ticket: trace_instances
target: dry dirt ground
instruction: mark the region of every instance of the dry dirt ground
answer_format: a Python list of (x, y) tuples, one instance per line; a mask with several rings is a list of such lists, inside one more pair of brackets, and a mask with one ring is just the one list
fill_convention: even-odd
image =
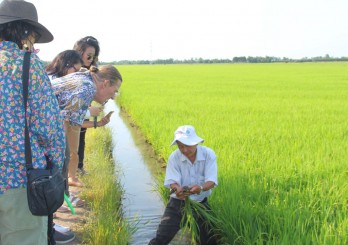
[[(73, 215), (70, 211), (68, 212), (60, 213), (62, 212), (56, 212), (56, 218), (54, 218), (54, 223), (69, 227), (71, 231), (75, 233), (75, 239), (68, 243), (64, 243), (67, 245), (78, 245), (82, 244), (82, 240), (81, 227), (85, 224), (88, 213), (88, 210), (85, 204), (84, 206), (80, 207), (75, 207), (74, 209), (77, 215)], [(70, 186), (69, 188), (70, 192), (74, 193), (78, 193), (80, 188)], [(63, 204), (67, 206), (65, 202)]]

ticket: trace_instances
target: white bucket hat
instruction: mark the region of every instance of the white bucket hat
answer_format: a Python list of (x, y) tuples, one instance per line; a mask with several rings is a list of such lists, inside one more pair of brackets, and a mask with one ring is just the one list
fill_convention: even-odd
[(177, 143), (177, 141), (179, 141), (185, 145), (191, 146), (196, 145), (205, 141), (197, 135), (193, 126), (189, 125), (184, 125), (184, 126), (177, 127), (179, 128), (175, 131), (174, 135), (174, 139), (170, 146), (176, 145)]

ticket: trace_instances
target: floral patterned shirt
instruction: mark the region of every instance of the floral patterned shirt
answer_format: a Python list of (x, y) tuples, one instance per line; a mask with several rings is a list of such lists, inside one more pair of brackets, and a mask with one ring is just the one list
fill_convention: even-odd
[[(25, 116), (22, 91), (22, 78), (24, 51), (20, 50), (14, 42), (2, 41), (0, 44), (0, 195), (4, 193), (7, 189), (15, 188), (26, 187), (25, 144), (24, 127), (25, 129)], [(26, 111), (27, 115), (27, 122), (29, 126), (29, 135), (31, 143), (32, 159), (33, 168), (46, 168), (46, 159), (45, 155), (49, 157), (54, 165), (55, 163), (61, 168), (64, 161), (65, 145), (65, 137), (63, 120), (59, 113), (59, 107), (51, 85), (42, 63), (37, 55), (32, 52), (30, 60), (28, 102)]]
[(93, 79), (89, 71), (84, 72), (77, 72), (69, 74), (63, 77), (57, 78), (52, 80), (52, 84), (54, 92), (57, 97), (62, 116), (72, 125), (82, 125), (87, 111), (96, 93), (96, 87), (93, 81)]

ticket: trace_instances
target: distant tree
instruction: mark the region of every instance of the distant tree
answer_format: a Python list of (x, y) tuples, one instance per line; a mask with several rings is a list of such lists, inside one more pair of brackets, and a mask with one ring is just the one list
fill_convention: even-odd
[(240, 56), (242, 57), (235, 57), (233, 58), (233, 62), (238, 63), (246, 63), (247, 61), (246, 57), (244, 56)]
[[(313, 58), (304, 57), (300, 59), (292, 59), (285, 57), (281, 58), (272, 56), (264, 56), (266, 57), (258, 56), (254, 56), (256, 57), (251, 56), (245, 57), (246, 56), (233, 57), (233, 60), (227, 59), (203, 59), (202, 57), (198, 58), (194, 58), (181, 60), (174, 60), (173, 58), (165, 59), (159, 59), (150, 61), (148, 60), (125, 60), (109, 62), (99, 62), (102, 64), (115, 64), (113, 65), (124, 64), (128, 65), (137, 64), (145, 64), (143, 65), (152, 64), (201, 64), (224, 63), (262, 63), (285, 62), (315, 62), (344, 61), (348, 61), (348, 57), (331, 57), (328, 53), (324, 56), (311, 57)], [(50, 63), (45, 61), (43, 62)]]

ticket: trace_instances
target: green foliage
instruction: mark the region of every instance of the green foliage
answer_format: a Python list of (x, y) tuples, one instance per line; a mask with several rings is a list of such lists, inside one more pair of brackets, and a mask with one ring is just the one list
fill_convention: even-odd
[(348, 75), (347, 71), (348, 63), (259, 64), (197, 65), (117, 66), (125, 77), (118, 100), (122, 108), (127, 111), (152, 145), (160, 158), (167, 159), (172, 150), (169, 145), (173, 138), (173, 132), (179, 126), (185, 124), (194, 125), (199, 136), (205, 139), (205, 144), (215, 150), (218, 157), (219, 183), (210, 201), (219, 219), (224, 220), (221, 229), (229, 244), (348, 244), (347, 190), (348, 168)]
[(131, 235), (134, 231), (134, 226), (125, 222), (122, 218), (123, 215), (121, 207), (122, 189), (120, 184), (115, 176), (115, 171), (111, 154), (111, 133), (105, 128), (98, 128), (98, 130), (88, 130), (86, 138), (86, 150), (85, 167), (89, 174), (83, 177), (83, 181), (86, 185), (83, 191), (83, 196), (88, 202), (90, 206), (87, 223), (84, 228), (83, 234), (84, 244), (100, 244), (111, 245), (115, 244), (126, 245), (130, 239)]
[(191, 235), (191, 243), (192, 245), (196, 245), (199, 244), (200, 239), (199, 238), (199, 228), (197, 223), (195, 219), (194, 212), (193, 208), (194, 202), (189, 199), (186, 199), (185, 202), (184, 209), (184, 213), (182, 221), (180, 225), (182, 227), (183, 231), (184, 232), (185, 232), (189, 231)]
[(222, 226), (222, 222), (216, 217), (215, 213), (211, 210), (207, 210), (204, 205), (200, 203), (187, 198), (185, 202), (183, 213), (183, 217), (182, 221), (180, 225), (183, 231), (182, 235), (183, 234), (187, 233), (191, 234), (191, 244), (195, 245), (200, 244), (199, 229), (196, 219), (199, 218), (204, 220), (206, 225), (215, 231), (214, 234), (217, 235), (222, 232), (218, 228)]
[(157, 191), (164, 202), (165, 207), (166, 206), (169, 200), (170, 196), (170, 190), (163, 185), (165, 177), (165, 175), (162, 171), (162, 173), (159, 173), (156, 177), (154, 187), (154, 191)]

